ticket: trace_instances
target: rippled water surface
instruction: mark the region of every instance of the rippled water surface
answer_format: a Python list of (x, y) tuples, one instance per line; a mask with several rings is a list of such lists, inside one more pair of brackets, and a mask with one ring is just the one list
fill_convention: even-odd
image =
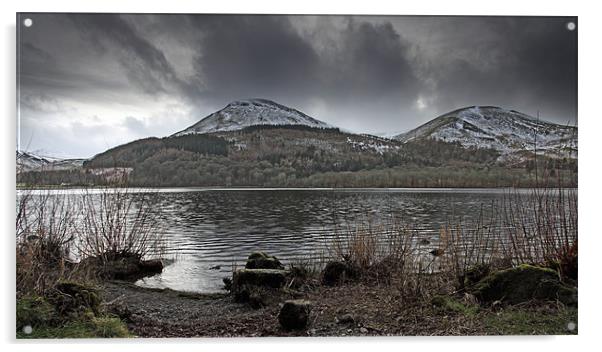
[(230, 275), (233, 263), (241, 265), (252, 251), (262, 250), (277, 256), (287, 263), (293, 260), (319, 255), (338, 228), (339, 232), (359, 224), (377, 224), (390, 221), (392, 217), (412, 225), (422, 237), (435, 240), (441, 227), (449, 220), (458, 218), (473, 219), (482, 211), (491, 212), (492, 203), (503, 198), (507, 191), (498, 189), (434, 189), (334, 190), (327, 189), (313, 190), (253, 189), (162, 189), (154, 201), (155, 207), (161, 207), (163, 214), (159, 220), (164, 229), (169, 248), (167, 253), (175, 259), (160, 275), (140, 280), (139, 285), (155, 287), (167, 287), (179, 290), (208, 292), (219, 291), (222, 286), (222, 278)]

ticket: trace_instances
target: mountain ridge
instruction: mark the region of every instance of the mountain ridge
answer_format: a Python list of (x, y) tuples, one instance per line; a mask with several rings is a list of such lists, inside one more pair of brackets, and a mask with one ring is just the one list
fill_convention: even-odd
[(472, 106), (454, 110), (439, 116), (411, 130), (393, 137), (395, 139), (404, 143), (422, 139), (434, 139), (449, 142), (458, 142), (465, 147), (491, 148), (497, 150), (504, 156), (526, 151), (532, 152), (536, 150), (538, 154), (545, 153), (555, 157), (577, 157), (572, 155), (577, 149), (577, 127), (565, 126), (542, 120), (514, 110), (509, 110), (494, 106)]

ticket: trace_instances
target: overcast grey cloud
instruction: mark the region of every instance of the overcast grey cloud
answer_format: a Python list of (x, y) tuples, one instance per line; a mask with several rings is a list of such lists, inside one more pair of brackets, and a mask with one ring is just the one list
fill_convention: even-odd
[(405, 131), (451, 110), (470, 105), (496, 105), (534, 115), (539, 110), (543, 119), (559, 123), (577, 123), (577, 30), (569, 31), (565, 25), (577, 18), (561, 17), (461, 17), (209, 15), (21, 14), (19, 19), (32, 18), (34, 26), (27, 28), (19, 24), (19, 81), (21, 130), (20, 147), (64, 156), (89, 157), (110, 147), (142, 137), (168, 135), (188, 126), (233, 100), (261, 97), (294, 107), (316, 118), (352, 131), (371, 133)]

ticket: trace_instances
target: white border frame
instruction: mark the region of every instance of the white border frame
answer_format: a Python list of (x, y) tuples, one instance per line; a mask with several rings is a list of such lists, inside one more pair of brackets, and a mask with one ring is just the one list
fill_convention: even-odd
[[(178, 350), (201, 350), (207, 347), (222, 350), (264, 350), (268, 348), (304, 351), (318, 349), (341, 349), (360, 352), (373, 345), (382, 350), (426, 350), (434, 349), (448, 351), (486, 350), (490, 351), (525, 350), (565, 351), (596, 346), (600, 316), (600, 297), (599, 251), (602, 247), (598, 209), (601, 193), (595, 179), (600, 176), (599, 135), (602, 131), (600, 101), (602, 78), (600, 74), (600, 13), (593, 2), (561, 1), (552, 0), (544, 1), (507, 0), (501, 1), (449, 1), (421, 0), (395, 3), (391, 1), (377, 0), (357, 2), (308, 0), (289, 2), (271, 0), (237, 1), (194, 1), (190, 0), (168, 1), (163, 0), (127, 1), (107, 0), (101, 1), (51, 0), (6, 0), (1, 3), (2, 33), (2, 106), (4, 110), (2, 121), (2, 151), (0, 158), (3, 193), (1, 213), (3, 229), (2, 242), (4, 272), (4, 284), (1, 291), (3, 308), (0, 329), (3, 337), (2, 342), (11, 350), (83, 351), (94, 351), (142, 349), (146, 352), (167, 350), (166, 344), (175, 344)], [(40, 341), (33, 343), (18, 342), (14, 339), (15, 285), (13, 223), (15, 195), (15, 159), (16, 120), (15, 93), (16, 33), (15, 26), (16, 12), (129, 12), (152, 13), (272, 13), (299, 14), (372, 14), (431, 15), (543, 15), (578, 16), (579, 46), (579, 144), (580, 148), (579, 199), (581, 238), (581, 260), (579, 298), (579, 336), (535, 337), (438, 337), (344, 338), (283, 338), (205, 339)]]

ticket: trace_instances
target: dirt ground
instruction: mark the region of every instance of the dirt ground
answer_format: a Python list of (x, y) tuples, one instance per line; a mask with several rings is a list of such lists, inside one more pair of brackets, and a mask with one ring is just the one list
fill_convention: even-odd
[(129, 318), (125, 319), (131, 332), (138, 337), (224, 337), (285, 336), (351, 336), (374, 335), (380, 336), (437, 335), (502, 335), (577, 334), (577, 309), (565, 307), (555, 302), (530, 302), (519, 305), (484, 307), (477, 305), (468, 298), (456, 297), (442, 306), (434, 306), (429, 299), (407, 299), (398, 294), (389, 286), (369, 286), (359, 283), (333, 287), (319, 286), (301, 293), (295, 292), (295, 298), (303, 298), (313, 302), (309, 325), (306, 330), (289, 332), (281, 330), (278, 321), (279, 303), (294, 297), (288, 293), (276, 298), (271, 305), (255, 310), (246, 304), (233, 302), (232, 297), (227, 294), (206, 295), (185, 293), (169, 290), (145, 289), (126, 282), (109, 282), (104, 285), (105, 301), (128, 308)]

